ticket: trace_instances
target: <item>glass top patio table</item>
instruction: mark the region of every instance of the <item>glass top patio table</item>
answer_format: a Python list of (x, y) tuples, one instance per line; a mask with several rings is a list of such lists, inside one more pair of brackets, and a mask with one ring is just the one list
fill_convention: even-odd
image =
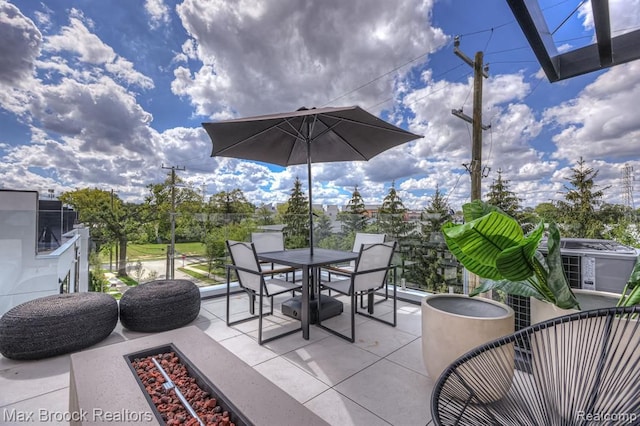
[[(335, 250), (318, 248), (314, 247), (312, 255), (309, 248), (304, 248), (272, 252), (258, 253), (259, 260), (269, 262), (301, 269), (303, 274), (302, 279), (303, 283), (311, 283), (309, 278), (316, 275), (311, 272), (320, 267), (337, 263), (349, 262), (358, 258), (358, 252)], [(309, 325), (310, 321), (309, 314), (309, 285), (302, 285), (301, 317), (303, 336), (304, 339), (309, 339)]]

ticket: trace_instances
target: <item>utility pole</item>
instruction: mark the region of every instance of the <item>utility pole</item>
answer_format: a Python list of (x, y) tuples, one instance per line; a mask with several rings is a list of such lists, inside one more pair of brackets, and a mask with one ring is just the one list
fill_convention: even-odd
[(166, 279), (174, 279), (174, 269), (175, 247), (175, 197), (176, 175), (176, 170), (183, 171), (186, 169), (184, 167), (180, 168), (175, 166), (168, 167), (162, 166), (163, 169), (171, 169), (171, 211), (170, 215), (171, 223), (171, 243), (167, 251), (167, 262)]
[(482, 78), (488, 78), (488, 66), (484, 66), (483, 61), (483, 51), (476, 52), (474, 61), (458, 49), (460, 43), (459, 36), (456, 36), (454, 40), (454, 53), (474, 69), (473, 118), (463, 113), (462, 108), (457, 110), (453, 109), (452, 114), (472, 124), (472, 157), (470, 167), (465, 166), (471, 175), (471, 201), (481, 199), (482, 162), (482, 131), (490, 128), (490, 124), (486, 126), (482, 124), (482, 98), (483, 82)]
[[(482, 124), (482, 100), (483, 78), (488, 78), (488, 66), (485, 67), (483, 63), (483, 51), (477, 51), (473, 60), (459, 50), (460, 40), (458, 35), (454, 39), (454, 54), (461, 58), (463, 61), (473, 68), (474, 74), (473, 118), (463, 113), (462, 108), (458, 110), (453, 109), (452, 114), (472, 124), (472, 157), (470, 166), (465, 165), (471, 176), (471, 201), (477, 200), (481, 200), (481, 185), (483, 169), (482, 168), (482, 131), (491, 128)], [(467, 288), (469, 294), (480, 285), (479, 277), (472, 273), (468, 273)], [(490, 292), (487, 296), (491, 298)]]

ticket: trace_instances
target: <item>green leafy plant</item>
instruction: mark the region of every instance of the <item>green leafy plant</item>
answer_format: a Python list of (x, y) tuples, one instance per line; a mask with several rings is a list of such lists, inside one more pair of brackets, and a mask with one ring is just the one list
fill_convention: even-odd
[(636, 262), (629, 279), (627, 283), (626, 283), (619, 300), (617, 306), (632, 306), (640, 303), (640, 257), (636, 259)]
[(560, 235), (556, 225), (552, 223), (548, 224), (547, 254), (546, 258), (538, 249), (545, 231), (545, 224), (541, 222), (526, 236), (517, 221), (496, 207), (477, 200), (463, 205), (464, 224), (445, 223), (442, 228), (446, 243), (452, 253), (467, 270), (485, 279), (484, 283), (473, 292), (471, 297), (495, 288), (510, 294), (536, 298), (553, 304), (564, 309), (579, 308), (579, 305), (565, 277), (560, 251)]

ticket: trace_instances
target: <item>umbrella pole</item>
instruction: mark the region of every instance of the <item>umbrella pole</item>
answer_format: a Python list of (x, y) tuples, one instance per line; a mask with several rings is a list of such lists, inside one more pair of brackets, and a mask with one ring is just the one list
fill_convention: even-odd
[(314, 248), (313, 235), (313, 212), (312, 208), (313, 204), (312, 199), (312, 186), (311, 163), (311, 141), (308, 135), (306, 140), (307, 150), (307, 164), (308, 180), (309, 202), (309, 234), (310, 254), (313, 255)]

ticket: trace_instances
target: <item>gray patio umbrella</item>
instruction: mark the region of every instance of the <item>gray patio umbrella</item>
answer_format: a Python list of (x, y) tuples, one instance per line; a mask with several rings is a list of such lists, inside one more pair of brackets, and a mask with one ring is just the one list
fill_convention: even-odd
[(313, 253), (313, 229), (311, 164), (323, 162), (354, 161), (367, 161), (383, 151), (421, 137), (391, 124), (371, 114), (356, 105), (352, 107), (300, 109), (294, 112), (250, 117), (202, 124), (212, 140), (213, 147), (212, 156), (219, 156), (259, 161), (283, 166), (307, 164), (309, 197), (310, 243), (311, 253)]

